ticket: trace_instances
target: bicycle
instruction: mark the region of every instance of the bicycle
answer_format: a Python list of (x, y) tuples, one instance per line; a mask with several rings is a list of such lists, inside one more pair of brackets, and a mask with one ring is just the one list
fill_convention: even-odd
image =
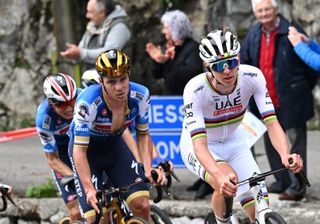
[(4, 184), (0, 184), (0, 191), (1, 199), (2, 199), (0, 203), (0, 212), (2, 212), (6, 210), (7, 208), (7, 200), (9, 200), (15, 207), (16, 205), (14, 201), (13, 201), (8, 192), (9, 192), (9, 186)]
[[(252, 177), (238, 182), (237, 185), (240, 186), (245, 184), (249, 184), (251, 192), (253, 196), (255, 201), (256, 217), (255, 223), (260, 224), (286, 224), (286, 221), (282, 218), (280, 214), (272, 210), (269, 206), (262, 193), (262, 188), (265, 187), (265, 181), (266, 177), (282, 171), (289, 170), (286, 168), (280, 168), (278, 169), (259, 174), (255, 172)], [(225, 218), (230, 217), (231, 218), (229, 223), (234, 224), (239, 224), (238, 219), (232, 209), (233, 203), (233, 198), (225, 198), (226, 206), (226, 211), (224, 215)], [(296, 174), (299, 184), (303, 190), (308, 186), (309, 187), (311, 186), (308, 180), (302, 171)], [(205, 219), (205, 224), (216, 224), (214, 213), (210, 212)]]
[[(107, 216), (110, 224), (138, 224), (149, 223), (143, 219), (139, 217), (134, 216), (128, 206), (124, 200), (121, 196), (121, 193), (127, 191), (135, 185), (142, 183), (148, 183), (149, 179), (145, 178), (126, 187), (118, 188), (113, 187), (111, 183), (105, 180), (102, 185), (102, 189), (97, 191), (98, 206), (101, 213), (96, 215), (96, 219), (94, 223), (98, 223), (100, 219), (104, 219), (104, 213), (102, 208), (105, 207), (107, 208)], [(151, 205), (151, 217), (152, 221), (156, 224), (172, 224), (172, 223), (167, 213), (155, 205)], [(156, 186), (157, 192), (157, 197), (152, 200), (156, 203), (162, 199), (162, 189), (169, 195), (168, 190), (166, 186)], [(62, 177), (61, 183), (63, 187), (67, 185), (72, 188), (74, 186), (73, 182), (74, 178), (73, 176)], [(156, 181), (158, 177), (156, 171), (152, 171), (151, 173), (154, 180)], [(63, 224), (67, 224), (67, 218), (65, 218)], [(168, 162), (164, 162), (165, 165)]]

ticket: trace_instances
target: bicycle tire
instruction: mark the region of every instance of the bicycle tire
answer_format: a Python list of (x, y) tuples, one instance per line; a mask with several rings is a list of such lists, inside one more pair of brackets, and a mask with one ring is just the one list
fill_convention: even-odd
[(265, 223), (268, 224), (287, 224), (286, 222), (278, 213), (274, 212), (269, 212), (271, 213), (266, 213), (265, 216)]
[(70, 221), (70, 217), (65, 217), (61, 219), (59, 223), (60, 224), (70, 224), (71, 222)]
[(151, 205), (151, 217), (152, 221), (156, 224), (172, 224), (172, 222), (169, 216), (166, 211), (165, 211), (161, 209), (155, 205)]
[(148, 224), (148, 222), (144, 220), (145, 219), (139, 217), (133, 216), (134, 217), (130, 217), (127, 221), (126, 224)]
[(217, 224), (214, 212), (212, 211), (210, 211), (205, 218), (205, 220), (204, 224)]

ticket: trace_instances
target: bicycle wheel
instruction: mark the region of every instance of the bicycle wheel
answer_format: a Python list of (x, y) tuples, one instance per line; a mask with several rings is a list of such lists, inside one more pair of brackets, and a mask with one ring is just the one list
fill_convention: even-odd
[(133, 216), (134, 217), (130, 217), (126, 223), (127, 224), (148, 224), (148, 222), (143, 219), (139, 217)]
[(271, 213), (267, 213), (265, 216), (265, 223), (268, 224), (286, 224), (286, 222), (278, 213), (274, 212), (269, 212)]
[(172, 224), (171, 220), (170, 220), (169, 216), (165, 211), (160, 209), (160, 208), (155, 205), (151, 205), (151, 218), (154, 223), (155, 224)]
[(212, 211), (210, 212), (209, 212), (205, 218), (205, 222), (203, 223), (208, 224), (217, 224), (214, 212)]
[(70, 224), (70, 217), (65, 217), (61, 219), (59, 223), (60, 224)]

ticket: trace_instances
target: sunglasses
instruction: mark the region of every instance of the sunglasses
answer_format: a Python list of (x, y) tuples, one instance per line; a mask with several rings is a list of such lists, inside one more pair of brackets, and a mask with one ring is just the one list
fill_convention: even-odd
[(238, 60), (235, 58), (232, 59), (224, 60), (217, 62), (213, 64), (211, 64), (211, 69), (216, 72), (223, 72), (223, 71), (226, 65), (229, 69), (234, 69), (238, 64)]
[(69, 106), (74, 107), (76, 100), (76, 96), (75, 98), (69, 101), (63, 102), (57, 102), (53, 104), (54, 106), (60, 109), (65, 109)]

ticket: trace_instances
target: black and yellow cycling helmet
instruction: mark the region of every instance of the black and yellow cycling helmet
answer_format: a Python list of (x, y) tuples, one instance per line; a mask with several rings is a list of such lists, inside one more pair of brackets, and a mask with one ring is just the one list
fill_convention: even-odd
[(96, 61), (96, 69), (98, 73), (101, 77), (108, 77), (112, 78), (120, 76), (127, 73), (130, 69), (129, 58), (124, 52), (120, 50), (116, 50), (112, 49), (104, 52), (99, 55)]

